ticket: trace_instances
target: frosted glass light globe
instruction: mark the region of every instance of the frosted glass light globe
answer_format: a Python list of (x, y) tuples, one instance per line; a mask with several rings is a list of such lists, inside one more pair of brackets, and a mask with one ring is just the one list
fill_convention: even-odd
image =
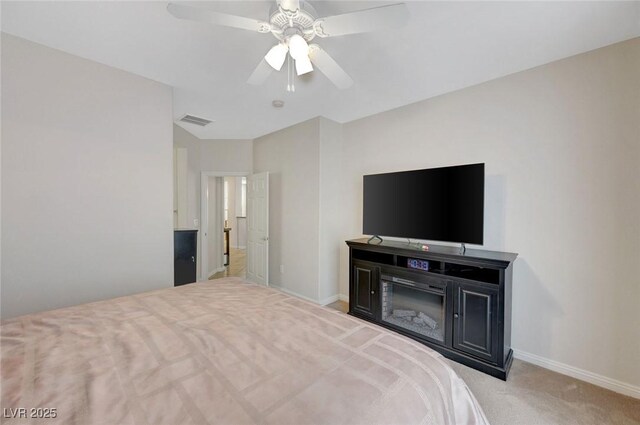
[(298, 76), (305, 74), (314, 70), (311, 62), (308, 56), (304, 56), (295, 60), (296, 70)]
[(297, 60), (304, 57), (308, 57), (309, 51), (309, 47), (306, 41), (301, 35), (295, 34), (289, 38), (288, 44), (289, 46), (289, 51), (292, 57)]
[(268, 64), (274, 69), (279, 71), (282, 67), (286, 58), (286, 55), (288, 50), (286, 44), (280, 43), (271, 48), (267, 54), (265, 55), (265, 59)]

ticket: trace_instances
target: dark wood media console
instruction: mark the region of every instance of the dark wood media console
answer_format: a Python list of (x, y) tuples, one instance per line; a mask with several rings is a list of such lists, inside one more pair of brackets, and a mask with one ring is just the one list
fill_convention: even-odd
[(436, 350), (446, 357), (506, 381), (512, 361), (511, 338), (511, 305), (512, 271), (517, 254), (468, 249), (462, 255), (456, 247), (429, 245), (427, 250), (421, 245), (392, 241), (369, 244), (365, 238), (347, 241), (350, 254), (350, 279), (349, 314), (375, 323), (412, 338)]

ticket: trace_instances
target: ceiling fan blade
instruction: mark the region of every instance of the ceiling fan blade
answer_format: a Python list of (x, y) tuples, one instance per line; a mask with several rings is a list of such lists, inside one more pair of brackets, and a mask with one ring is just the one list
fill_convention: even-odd
[(270, 25), (265, 22), (250, 18), (227, 14), (181, 4), (169, 3), (167, 7), (168, 12), (176, 18), (230, 27), (265, 33), (270, 31)]
[(309, 57), (314, 66), (325, 75), (334, 85), (340, 89), (344, 89), (348, 88), (353, 84), (353, 80), (351, 78), (337, 63), (329, 54), (316, 44), (310, 45)]
[(292, 14), (296, 12), (296, 11), (300, 9), (300, 1), (298, 0), (281, 0), (279, 1), (281, 9), (285, 11)]
[(265, 59), (262, 59), (251, 75), (247, 81), (248, 84), (255, 85), (260, 85), (272, 74), (273, 68), (269, 65)]
[(409, 17), (408, 9), (404, 3), (397, 4), (362, 10), (354, 12), (322, 18), (317, 20), (314, 24), (314, 29), (317, 35), (321, 37), (338, 36), (358, 33), (369, 32), (390, 28), (396, 28), (405, 25)]

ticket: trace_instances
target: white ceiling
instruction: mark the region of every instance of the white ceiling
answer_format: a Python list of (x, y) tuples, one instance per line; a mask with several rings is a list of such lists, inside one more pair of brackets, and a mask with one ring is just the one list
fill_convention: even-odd
[[(272, 74), (264, 85), (257, 87), (246, 84), (246, 79), (275, 40), (272, 35), (178, 20), (166, 11), (167, 2), (18, 2), (2, 1), (2, 31), (171, 85), (174, 89), (174, 115), (176, 119), (187, 113), (216, 120), (205, 128), (187, 124), (181, 125), (197, 137), (209, 139), (235, 139), (254, 138), (319, 115), (342, 123), (428, 98), (620, 41), (640, 36), (640, 2), (409, 2), (410, 23), (403, 29), (315, 40), (354, 78), (355, 84), (350, 89), (339, 91), (320, 73), (314, 72), (307, 78), (297, 80), (295, 93), (286, 93), (286, 70)], [(198, 2), (197, 6), (267, 21), (271, 1), (236, 2)], [(392, 3), (363, 1), (347, 2), (311, 1), (319, 15), (325, 16)], [(270, 103), (275, 99), (285, 100), (285, 108), (275, 110)]]

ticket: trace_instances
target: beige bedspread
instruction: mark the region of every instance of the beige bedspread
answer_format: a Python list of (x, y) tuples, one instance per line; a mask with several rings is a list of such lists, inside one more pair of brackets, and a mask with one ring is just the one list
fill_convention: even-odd
[[(2, 423), (129, 424), (486, 424), (486, 417), (465, 384), (436, 352), (411, 340), (336, 311), (324, 308), (271, 289), (229, 278), (140, 294), (7, 320), (1, 324)], [(51, 409), (55, 409), (55, 419), (30, 419), (30, 416), (53, 416)], [(27, 419), (10, 417), (25, 414)]]

